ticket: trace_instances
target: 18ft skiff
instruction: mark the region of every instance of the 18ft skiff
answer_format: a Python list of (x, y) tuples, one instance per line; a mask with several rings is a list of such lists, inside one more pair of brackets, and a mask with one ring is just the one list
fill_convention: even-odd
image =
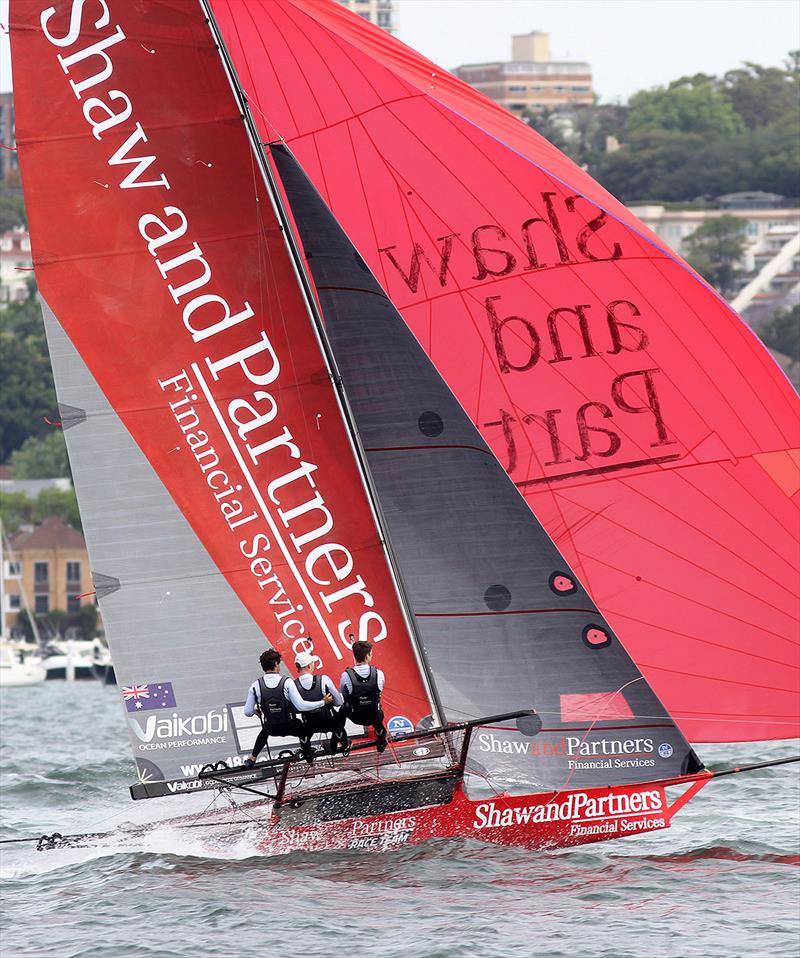
[[(242, 86), (246, 56), (234, 64), (221, 26), (302, 14), (313, 29), (344, 18), (344, 33), (358, 29), (344, 13), (291, 0), (213, 5), (197, 0), (78, 0), (53, 4), (11, 0), (11, 23), (18, 142), (38, 281), (61, 411), (101, 607), (120, 686), (140, 781), (131, 791), (138, 798), (270, 784), (263, 847), (385, 847), (453, 834), (534, 847), (572, 844), (658, 829), (712, 777), (552, 537), (567, 540), (593, 520), (557, 499), (562, 532), (542, 526), (478, 429), (482, 406), (468, 413), (417, 338), (286, 142), (259, 129)], [(266, 638), (289, 659), (306, 649), (331, 676), (348, 664), (351, 637), (370, 639), (389, 678), (384, 705), (396, 741), (382, 758), (369, 746), (306, 770), (285, 756), (249, 772), (237, 769), (259, 730), (241, 701)], [(616, 304), (603, 318), (611, 349), (590, 349), (586, 307), (551, 311), (546, 322), (557, 368), (579, 341), (609, 376), (616, 409), (638, 427), (619, 434), (600, 424), (612, 411), (592, 398), (581, 406), (580, 450), (550, 445), (554, 481), (574, 489), (618, 474), (605, 462), (621, 436), (648, 453), (625, 464), (628, 483), (688, 464), (669, 426), (693, 400), (686, 384), (663, 395), (655, 367), (641, 367), (640, 351), (657, 349), (657, 334)], [(768, 649), (731, 653), (723, 635), (707, 635), (701, 673), (710, 674), (715, 647), (734, 684), (769, 682), (781, 704), (771, 716), (741, 713), (731, 720), (779, 738), (796, 733), (797, 674), (787, 581), (776, 581), (760, 599), (781, 629)], [(369, 73), (356, 43), (350, 73), (344, 64), (315, 90), (328, 130), (342, 89), (355, 115), (421, 96), (401, 70), (389, 90), (383, 65)], [(764, 466), (771, 483), (758, 553), (774, 578), (787, 560), (774, 543), (797, 499), (787, 441), (769, 434), (758, 454), (789, 458)], [(624, 283), (646, 282), (614, 236), (631, 227), (629, 215), (613, 221), (587, 204), (578, 241), (588, 269), (612, 264)], [(534, 328), (522, 315), (495, 317), (483, 330), (501, 374), (533, 368)], [(360, 163), (333, 149), (320, 169), (365, 195)], [(760, 348), (748, 350), (752, 368), (781, 398), (780, 417), (797, 406)], [(515, 179), (536, 224), (553, 223), (553, 195), (537, 189), (533, 167), (530, 188)], [(447, 320), (447, 370), (471, 362), (466, 305), (463, 335)], [(628, 538), (603, 542), (602, 554), (626, 566)], [(370, 206), (376, 223), (397, 211), (388, 200)], [(533, 295), (551, 296), (549, 276), (530, 279)], [(682, 277), (719, 309), (709, 291), (681, 265)], [(770, 679), (749, 675), (752, 660), (763, 659)], [(714, 702), (696, 700), (691, 715), (714, 713)], [(476, 281), (491, 274), (483, 244)], [(429, 188), (450, 190), (440, 168)], [(663, 669), (670, 671), (670, 645), (659, 650)], [(530, 363), (507, 338), (524, 341)], [(308, 83), (295, 63), (292, 84)], [(684, 502), (661, 505), (680, 517)], [(641, 535), (643, 568), (651, 548)], [(596, 517), (613, 508), (597, 502)]]

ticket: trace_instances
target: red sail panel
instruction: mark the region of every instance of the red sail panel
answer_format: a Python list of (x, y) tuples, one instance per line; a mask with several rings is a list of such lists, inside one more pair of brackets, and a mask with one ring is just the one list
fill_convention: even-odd
[(377, 657), (389, 673), (388, 705), (414, 721), (431, 710), (332, 384), (226, 74), (199, 4), (191, 0), (59, 4), (43, 12), (42, 3), (14, 0), (11, 7), (17, 133), (39, 289), (115, 410), (214, 560), (267, 638), (289, 658), (310, 647), (334, 679), (350, 663), (349, 634), (381, 642)]
[(791, 387), (751, 331), (716, 293), (590, 177), (524, 124), (398, 41), (331, 2), (212, 0), (215, 12), (265, 138), (287, 142), (454, 392), (688, 737), (696, 742), (780, 738), (800, 734), (800, 654), (798, 650), (798, 405)]

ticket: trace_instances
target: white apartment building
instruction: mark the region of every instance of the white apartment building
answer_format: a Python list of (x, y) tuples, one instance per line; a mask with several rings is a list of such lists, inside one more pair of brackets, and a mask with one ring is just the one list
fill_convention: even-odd
[(390, 33), (394, 33), (396, 29), (394, 19), (393, 0), (337, 0), (344, 6)]
[(30, 239), (28, 231), (19, 226), (0, 235), (0, 308), (16, 300), (22, 300), (28, 297), (27, 281), (33, 274), (29, 271), (32, 265)]

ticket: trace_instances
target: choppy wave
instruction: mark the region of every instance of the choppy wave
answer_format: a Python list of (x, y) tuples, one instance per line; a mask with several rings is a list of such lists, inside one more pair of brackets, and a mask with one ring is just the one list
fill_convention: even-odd
[[(800, 781), (795, 765), (722, 779), (703, 790), (667, 831), (583, 848), (537, 854), (465, 840), (441, 840), (381, 854), (336, 851), (265, 858), (257, 852), (258, 829), (241, 810), (242, 826), (212, 855), (200, 834), (166, 824), (143, 833), (135, 828), (154, 819), (203, 812), (207, 794), (132, 804), (126, 789), (133, 777), (116, 690), (95, 684), (50, 683), (42, 688), (11, 690), (0, 700), (3, 835), (112, 831), (95, 846), (37, 852), (34, 845), (5, 846), (0, 861), (5, 910), (0, 953), (17, 958), (237, 958), (258, 949), (299, 948), (307, 958), (344, 950), (372, 958), (643, 958), (765, 958), (796, 958), (800, 933)], [(791, 755), (798, 743), (703, 747), (700, 753), (719, 767)]]

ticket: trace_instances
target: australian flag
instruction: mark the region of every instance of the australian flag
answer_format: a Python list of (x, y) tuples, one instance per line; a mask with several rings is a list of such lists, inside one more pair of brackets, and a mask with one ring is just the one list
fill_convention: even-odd
[(157, 684), (124, 686), (122, 690), (123, 698), (128, 712), (134, 712), (176, 707), (176, 701), (172, 684), (167, 682)]

